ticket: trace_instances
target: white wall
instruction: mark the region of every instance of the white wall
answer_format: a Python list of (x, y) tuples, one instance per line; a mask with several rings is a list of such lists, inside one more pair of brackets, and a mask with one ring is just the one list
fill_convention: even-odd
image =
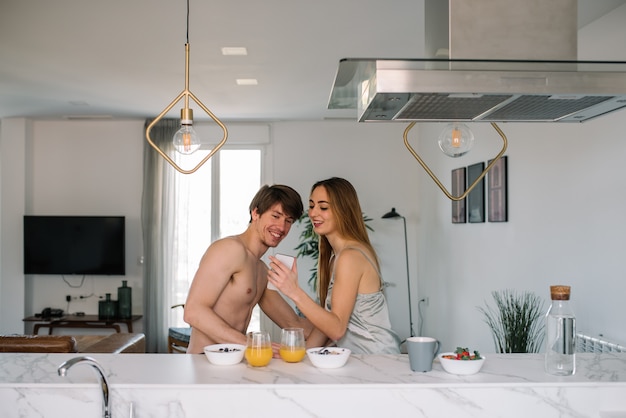
[[(11, 224), (11, 233), (2, 233), (2, 252), (16, 254), (12, 257), (3, 257), (1, 287), (8, 288), (10, 284), (19, 284), (19, 291), (3, 292), (2, 305), (11, 315), (2, 315), (2, 332), (7, 333), (31, 332), (31, 324), (22, 324), (22, 318), (36, 313), (49, 306), (71, 312), (83, 311), (89, 314), (97, 314), (99, 297), (111, 292), (114, 299), (123, 278), (133, 289), (133, 311), (140, 314), (143, 310), (142, 291), (142, 272), (139, 260), (142, 253), (140, 214), (143, 160), (142, 121), (44, 121), (4, 120), (2, 126), (21, 124), (30, 128), (15, 136), (3, 133), (2, 142), (7, 145), (9, 138), (24, 145), (25, 153), (7, 152), (7, 146), (3, 147), (2, 157), (11, 163), (15, 172), (9, 175), (21, 188), (14, 199), (2, 199), (3, 223)], [(122, 215), (126, 217), (126, 239), (127, 276), (86, 276), (83, 285), (79, 287), (82, 277), (66, 276), (64, 281), (61, 276), (23, 275), (22, 230), (22, 218), (24, 214), (45, 215)], [(66, 294), (79, 298), (67, 305)], [(9, 190), (3, 183), (3, 195)], [(94, 294), (90, 298), (80, 299), (80, 297)], [(3, 175), (3, 182), (10, 177)]]
[(25, 293), (23, 271), (22, 265), (15, 260), (22, 260), (23, 248), (19, 245), (14, 244), (21, 241), (23, 232), (20, 221), (25, 209), (25, 197), (26, 171), (24, 167), (27, 144), (25, 140), (31, 133), (31, 124), (24, 119), (4, 119), (0, 125), (0, 271), (0, 334), (21, 332), (21, 320), (24, 315), (23, 303)]
[(578, 35), (578, 60), (595, 60), (622, 61), (626, 60), (626, 46), (623, 41), (625, 32), (624, 23), (626, 20), (626, 3), (580, 29)]
[[(451, 202), (422, 175), (419, 189), (422, 215), (418, 229), (419, 294), (429, 298), (429, 307), (425, 309), (425, 333), (437, 336), (451, 349), (459, 345), (474, 347), (487, 352), (493, 350), (489, 331), (476, 307), (492, 301), (490, 291), (504, 289), (535, 292), (549, 303), (549, 286), (553, 284), (572, 285), (572, 299), (580, 330), (592, 335), (600, 334), (625, 342), (626, 334), (621, 318), (621, 299), (626, 290), (621, 263), (626, 246), (622, 238), (626, 232), (623, 214), (626, 198), (623, 194), (624, 178), (619, 174), (626, 152), (626, 146), (621, 129), (623, 112), (581, 125), (531, 124), (500, 124), (510, 141), (508, 151), (509, 223), (451, 224)], [(431, 150), (424, 152), (449, 185), (450, 170), (493, 158), (499, 149), (498, 136), (489, 124), (476, 124), (472, 127), (479, 143), (477, 149), (458, 160), (443, 159)], [(440, 132), (436, 126), (423, 126), (419, 133), (423, 140)], [(488, 141), (492, 148), (480, 147)]]

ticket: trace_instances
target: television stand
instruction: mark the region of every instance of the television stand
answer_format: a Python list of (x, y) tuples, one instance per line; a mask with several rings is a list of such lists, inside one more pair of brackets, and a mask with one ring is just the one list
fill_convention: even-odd
[(128, 333), (133, 333), (133, 328), (132, 323), (142, 318), (142, 315), (134, 315), (127, 319), (101, 319), (96, 315), (65, 315), (61, 317), (56, 317), (46, 318), (34, 316), (27, 317), (22, 320), (25, 322), (35, 322), (33, 330), (33, 334), (38, 334), (40, 328), (48, 328), (48, 335), (52, 335), (54, 328), (86, 328), (90, 329), (99, 328), (114, 329), (117, 334), (121, 332), (120, 324), (125, 324), (127, 328)]

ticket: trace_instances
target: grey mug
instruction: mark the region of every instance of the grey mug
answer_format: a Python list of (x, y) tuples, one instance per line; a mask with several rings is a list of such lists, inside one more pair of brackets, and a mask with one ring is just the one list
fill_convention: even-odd
[(432, 370), (433, 361), (439, 350), (439, 342), (437, 339), (430, 337), (408, 337), (406, 343), (411, 370), (417, 372), (427, 372)]

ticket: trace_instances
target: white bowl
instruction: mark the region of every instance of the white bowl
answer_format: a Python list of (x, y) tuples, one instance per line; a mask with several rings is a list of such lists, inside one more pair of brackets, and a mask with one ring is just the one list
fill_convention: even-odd
[(486, 359), (484, 355), (481, 355), (481, 358), (477, 360), (461, 360), (445, 358), (444, 356), (450, 355), (454, 356), (457, 354), (450, 352), (446, 352), (448, 353), (443, 353), (438, 356), (440, 362), (442, 366), (445, 371), (451, 374), (462, 375), (471, 375), (479, 372), (483, 365)]
[(244, 356), (246, 346), (237, 344), (215, 344), (204, 347), (204, 353), (210, 363), (217, 365), (233, 365), (241, 362)]
[(309, 359), (314, 366), (320, 368), (338, 368), (344, 366), (351, 354), (351, 350), (346, 348), (334, 347), (316, 347), (312, 348), (308, 348), (306, 352)]

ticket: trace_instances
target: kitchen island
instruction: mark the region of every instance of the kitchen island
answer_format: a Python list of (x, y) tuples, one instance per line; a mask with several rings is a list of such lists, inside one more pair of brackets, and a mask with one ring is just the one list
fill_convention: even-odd
[[(337, 417), (607, 417), (626, 417), (626, 353), (592, 354), (577, 354), (577, 371), (574, 376), (558, 377), (548, 375), (543, 372), (543, 356), (539, 354), (486, 354), (487, 359), (480, 373), (469, 376), (455, 376), (444, 372), (437, 359), (430, 373), (411, 372), (407, 355), (353, 355), (344, 367), (337, 369), (317, 369), (306, 359), (293, 365), (274, 358), (267, 367), (253, 368), (243, 362), (233, 366), (216, 366), (209, 363), (204, 355), (140, 354), (90, 354), (105, 370), (111, 391), (110, 400), (113, 417)], [(102, 417), (102, 395), (95, 370), (87, 364), (76, 364), (64, 378), (57, 375), (57, 366), (78, 354), (22, 354), (0, 353), (0, 417), (42, 416), (47, 417)]]

